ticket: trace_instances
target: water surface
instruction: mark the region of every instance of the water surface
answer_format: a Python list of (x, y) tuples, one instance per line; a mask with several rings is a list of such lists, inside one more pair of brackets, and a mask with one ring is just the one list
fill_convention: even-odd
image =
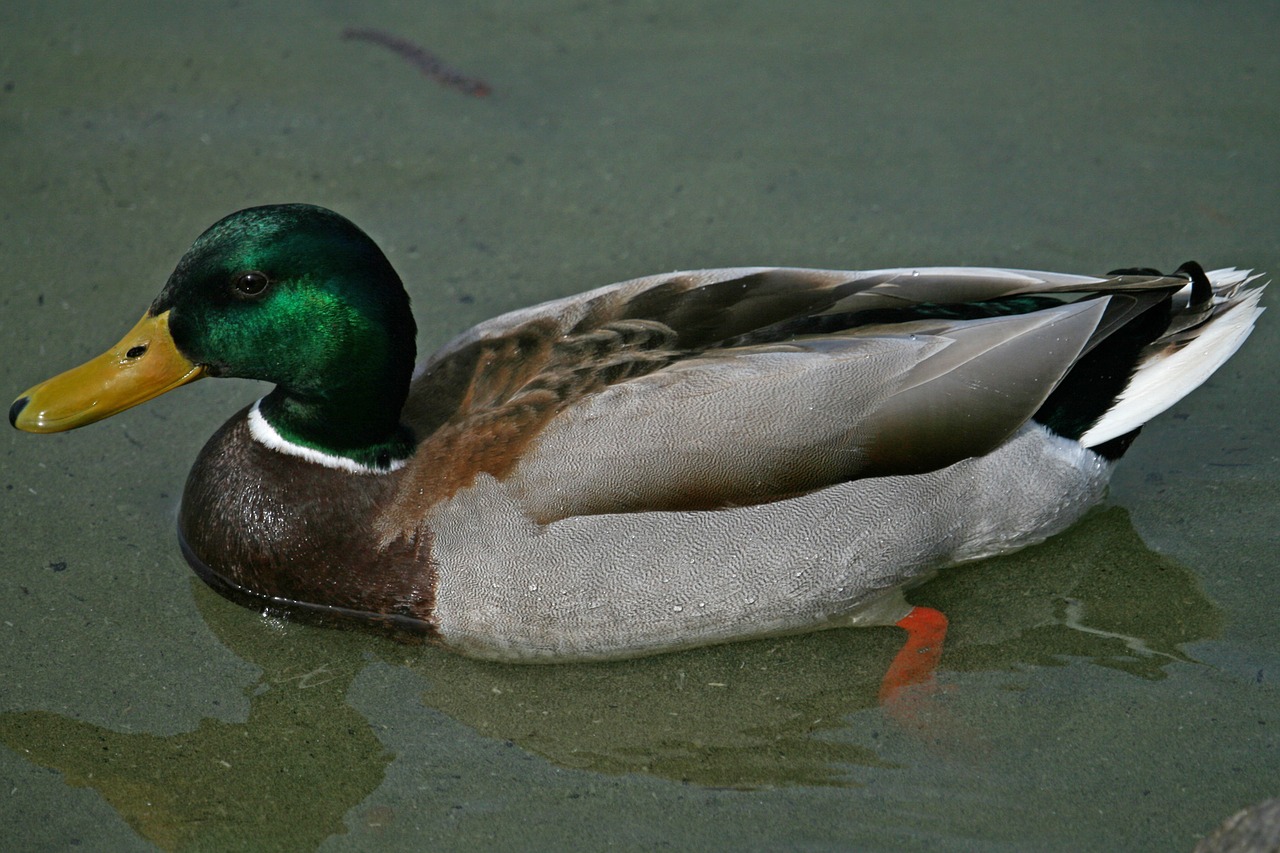
[[(1280, 326), (1269, 313), (1241, 353), (1200, 390), (1147, 428), (1118, 471), (1108, 506), (1062, 537), (1025, 553), (952, 572), (912, 593), (953, 620), (936, 694), (907, 717), (876, 707), (877, 683), (900, 638), (893, 629), (834, 632), (605, 665), (525, 668), (491, 665), (348, 633), (277, 624), (226, 603), (195, 581), (177, 552), (172, 525), (186, 471), (205, 438), (259, 387), (206, 381), (73, 435), (0, 434), (4, 531), (0, 546), (0, 834), (18, 849), (273, 849), (678, 848), (1187, 850), (1227, 813), (1280, 792), (1280, 663), (1276, 403)], [(914, 264), (979, 264), (1096, 273), (1120, 266), (1239, 265), (1280, 271), (1280, 66), (1274, 4), (1141, 2), (1005, 3), (525, 2), (170, 4), (134, 0), (115, 4), (10, 2), (0, 8), (1, 387), (11, 394), (112, 344), (146, 307), (189, 242), (217, 217), (250, 204), (303, 200), (339, 209), (373, 234), (402, 274), (416, 305), (421, 351), (498, 312), (640, 274), (754, 263), (860, 268)], [(493, 90), (482, 99), (441, 84), (383, 46), (339, 38), (345, 27), (375, 27), (417, 43)]]

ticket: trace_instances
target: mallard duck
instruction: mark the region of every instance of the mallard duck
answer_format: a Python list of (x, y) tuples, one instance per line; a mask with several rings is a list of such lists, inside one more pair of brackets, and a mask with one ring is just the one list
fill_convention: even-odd
[(906, 603), (900, 591), (948, 566), (1028, 546), (1066, 528), (1101, 499), (1114, 464), (1144, 423), (1197, 387), (1239, 348), (1260, 314), (1258, 277), (1236, 269), (1120, 270), (1103, 277), (1002, 269), (926, 268), (858, 272), (786, 268), (715, 269), (641, 277), (503, 315), (467, 330), (415, 368), (415, 325), (401, 280), (376, 243), (343, 216), (320, 207), (292, 204), (244, 209), (217, 222), (196, 240), (137, 326), (103, 356), (28, 390), (11, 406), (10, 421), (21, 430), (50, 433), (86, 425), (205, 376), (256, 378), (276, 388), (228, 420), (204, 446), (187, 480), (178, 522), (182, 552), (204, 581), (242, 604), (387, 625), (472, 656), (511, 661), (608, 659), (838, 626), (895, 624), (939, 632), (946, 622)]

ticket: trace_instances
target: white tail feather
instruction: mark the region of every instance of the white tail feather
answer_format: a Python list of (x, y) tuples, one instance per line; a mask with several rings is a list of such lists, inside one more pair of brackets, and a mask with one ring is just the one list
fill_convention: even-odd
[(1214, 301), (1226, 306), (1202, 326), (1194, 339), (1182, 346), (1154, 352), (1139, 364), (1132, 379), (1113, 405), (1079, 440), (1085, 446), (1094, 447), (1138, 428), (1176, 403), (1200, 385), (1234, 354), (1247, 338), (1263, 310), (1258, 304), (1265, 285), (1240, 293), (1239, 288), (1258, 278), (1247, 271), (1224, 269), (1206, 273), (1215, 292)]

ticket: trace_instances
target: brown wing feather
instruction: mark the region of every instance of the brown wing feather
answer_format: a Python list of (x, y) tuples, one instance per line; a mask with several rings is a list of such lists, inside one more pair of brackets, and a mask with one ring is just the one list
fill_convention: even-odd
[[(908, 334), (908, 329), (856, 329), (859, 312), (931, 302), (985, 300), (1029, 293), (1164, 289), (1185, 284), (1185, 279), (1128, 277), (1108, 279), (1004, 271), (894, 270), (869, 273), (787, 269), (709, 270), (639, 279), (496, 318), (471, 330), (431, 359), (414, 382), (404, 417), (423, 439), (393, 505), (410, 528), (425, 509), (469, 486), (481, 472), (500, 479), (508, 477), (555, 418), (602, 390), (658, 373), (676, 364), (787, 350), (786, 327), (826, 314), (843, 327), (806, 335), (795, 349), (814, 357), (829, 342), (837, 350), (853, 336)], [(956, 347), (933, 379), (919, 381), (868, 415), (871, 437), (862, 445), (837, 452), (870, 463), (862, 474), (843, 469), (801, 478), (806, 489), (857, 476), (934, 468), (991, 448), (1025, 421), (1076, 355), (1058, 356), (1041, 365), (1046, 374), (1013, 377), (1024, 389), (1012, 395), (996, 389), (1002, 403), (975, 428), (959, 432), (944, 420), (925, 430), (919, 413), (937, 408), (926, 384), (964, 397), (987, 379), (977, 373), (983, 362), (949, 364)], [(720, 486), (712, 483), (697, 486), (699, 507), (756, 502), (783, 496), (760, 488), (796, 479), (778, 471), (750, 471), (755, 453), (747, 436), (725, 435), (739, 450), (746, 469)], [(673, 494), (684, 494), (694, 482), (677, 466), (643, 496), (623, 479), (599, 486), (627, 494), (584, 496), (583, 510), (671, 508), (659, 494), (667, 481)], [(594, 413), (603, 434), (617, 444), (617, 464), (646, 463), (630, 457), (628, 424)], [(666, 382), (644, 382), (654, 410), (685, 404)], [(1092, 319), (1075, 324), (1071, 346), (1089, 346), (1101, 310)], [(564, 468), (562, 491), (574, 491), (574, 459), (551, 460)], [(1005, 347), (998, 319), (983, 335), (992, 339), (987, 348)], [(771, 326), (775, 330), (753, 346), (724, 350)], [(929, 446), (927, 457), (911, 458), (901, 447), (920, 445)], [(1103, 326), (1117, 327), (1128, 312), (1113, 309)], [(771, 415), (761, 409), (745, 419), (748, 426)], [(1034, 353), (1036, 335), (1017, 345)], [(914, 429), (921, 441), (898, 441)], [(680, 442), (674, 431), (662, 441)]]
[(404, 418), (424, 438), (405, 476), (402, 494), (413, 496), (412, 504), (423, 508), (446, 499), (472, 483), (481, 472), (501, 479), (516, 465), (526, 448), (552, 418), (574, 402), (609, 385), (660, 369), (677, 357), (672, 330), (651, 320), (621, 320), (596, 325), (581, 322), (568, 334), (553, 334), (546, 321), (538, 320), (499, 338), (478, 341), (436, 364), (415, 381)]

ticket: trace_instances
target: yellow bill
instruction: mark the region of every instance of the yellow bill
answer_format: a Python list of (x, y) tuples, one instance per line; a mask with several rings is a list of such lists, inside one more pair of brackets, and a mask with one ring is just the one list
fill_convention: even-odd
[(154, 398), (170, 390), (205, 376), (205, 367), (193, 363), (177, 349), (170, 332), (167, 311), (157, 315), (146, 315), (111, 349), (94, 359), (31, 388), (16, 400), (10, 410), (10, 420), (15, 427), (33, 433), (59, 432), (90, 424)]

